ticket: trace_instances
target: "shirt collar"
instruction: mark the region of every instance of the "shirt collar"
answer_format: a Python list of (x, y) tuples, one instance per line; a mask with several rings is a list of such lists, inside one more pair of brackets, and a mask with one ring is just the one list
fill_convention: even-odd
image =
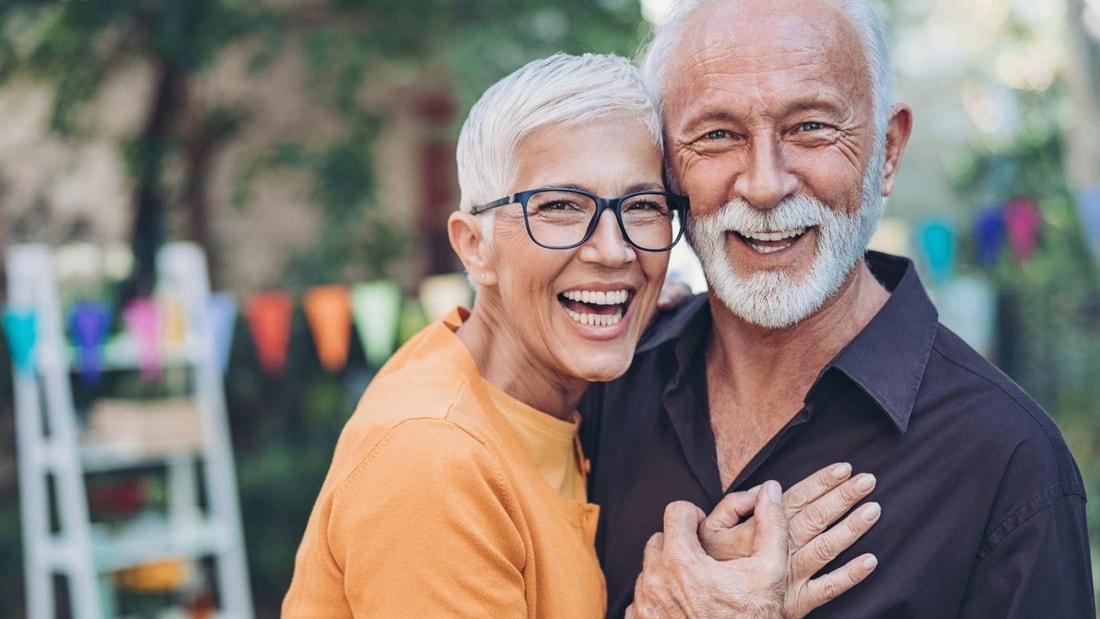
[[(812, 402), (823, 389), (823, 380), (832, 368), (857, 386), (887, 415), (901, 433), (906, 431), (938, 328), (938, 313), (923, 288), (912, 261), (906, 258), (870, 251), (865, 256), (868, 266), (878, 281), (892, 293), (884, 306), (863, 330), (824, 368), (807, 395), (806, 402), (812, 413)], [(672, 312), (661, 315), (639, 344), (638, 353), (645, 353), (661, 348), (672, 348), (674, 357), (669, 359), (671, 379), (666, 388), (674, 389), (681, 383), (697, 355), (701, 355), (704, 342), (712, 322), (706, 293), (697, 295)]]
[[(831, 369), (837, 370), (865, 392), (893, 422), (899, 431), (906, 432), (938, 328), (938, 313), (924, 290), (912, 262), (908, 259), (875, 252), (867, 252), (866, 261), (873, 274), (892, 293), (883, 307), (861, 332), (825, 367), (814, 387), (822, 382), (822, 377)], [(811, 388), (806, 401), (812, 401), (815, 389)]]

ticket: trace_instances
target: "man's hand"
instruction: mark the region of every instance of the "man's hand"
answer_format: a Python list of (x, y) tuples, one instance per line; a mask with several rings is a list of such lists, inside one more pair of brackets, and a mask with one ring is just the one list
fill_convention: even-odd
[(753, 530), (754, 537), (749, 556), (721, 562), (707, 555), (700, 542), (698, 532), (706, 517), (698, 507), (686, 502), (673, 502), (666, 508), (663, 531), (650, 538), (645, 550), (643, 569), (636, 582), (634, 602), (626, 615), (635, 619), (675, 617), (731, 617), (780, 618), (784, 616), (784, 603), (788, 579), (788, 519), (782, 507), (781, 489), (778, 483), (770, 480), (752, 494)]
[[(849, 547), (877, 522), (881, 510), (877, 503), (869, 503), (854, 511), (835, 527), (826, 529), (872, 491), (876, 482), (872, 475), (862, 473), (851, 479), (851, 465), (840, 463), (822, 469), (789, 489), (783, 498), (785, 513), (789, 521), (789, 540), (790, 564), (785, 608), (787, 617), (803, 617), (812, 610), (844, 593), (866, 578), (877, 567), (877, 559), (871, 554), (862, 555), (836, 570), (816, 578), (811, 577)], [(755, 527), (751, 518), (757, 489), (727, 495), (698, 528), (701, 544), (711, 557), (728, 560), (748, 556), (754, 543)]]

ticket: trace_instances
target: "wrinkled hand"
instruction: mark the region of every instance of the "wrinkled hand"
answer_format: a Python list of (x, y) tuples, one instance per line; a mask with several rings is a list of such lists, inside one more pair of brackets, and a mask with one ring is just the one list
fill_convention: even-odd
[(784, 603), (788, 579), (788, 519), (782, 507), (781, 487), (770, 480), (752, 495), (753, 529), (754, 538), (749, 556), (723, 561), (717, 560), (707, 555), (699, 539), (698, 530), (707, 517), (698, 507), (686, 502), (675, 502), (666, 507), (663, 531), (652, 536), (646, 546), (642, 571), (636, 582), (634, 602), (626, 616), (636, 618), (706, 617), (711, 618), (731, 617), (780, 618), (784, 616)]
[[(825, 530), (874, 489), (875, 477), (864, 473), (851, 478), (851, 465), (840, 463), (822, 469), (790, 488), (783, 496), (784, 511), (789, 520), (788, 539), (790, 561), (785, 609), (787, 617), (803, 617), (814, 609), (844, 593), (866, 578), (877, 567), (877, 559), (871, 554), (861, 555), (834, 571), (816, 578), (811, 577), (849, 547), (877, 522), (881, 511), (878, 503), (869, 503), (855, 510), (835, 527)], [(754, 521), (750, 518), (758, 489), (728, 494), (698, 528), (701, 545), (713, 558), (730, 560), (748, 556), (753, 546), (755, 531)]]

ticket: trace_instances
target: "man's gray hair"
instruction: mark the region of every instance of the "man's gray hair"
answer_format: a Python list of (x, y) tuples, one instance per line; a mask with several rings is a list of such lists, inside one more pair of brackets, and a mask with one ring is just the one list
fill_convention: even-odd
[[(885, 24), (871, 6), (862, 0), (827, 0), (842, 11), (856, 29), (862, 42), (872, 88), (873, 108), (876, 130), (876, 147), (881, 140), (884, 146), (886, 129), (894, 102), (894, 91), (886, 28)], [(677, 12), (665, 23), (656, 29), (652, 39), (643, 52), (641, 63), (642, 76), (660, 111), (667, 82), (670, 61), (673, 51), (679, 43), (687, 22), (701, 8), (714, 2), (721, 2), (730, 0), (684, 0), (677, 8)]]
[[(516, 154), (523, 141), (536, 130), (548, 127), (570, 127), (613, 116), (636, 118), (646, 126), (655, 145), (662, 146), (660, 119), (637, 70), (628, 59), (612, 55), (590, 54), (576, 56), (559, 53), (527, 64), (490, 87), (473, 106), (461, 129), (456, 150), (461, 211), (469, 211), (472, 206), (495, 200), (511, 193), (519, 172)], [(492, 210), (483, 215), (483, 229), (491, 233)]]

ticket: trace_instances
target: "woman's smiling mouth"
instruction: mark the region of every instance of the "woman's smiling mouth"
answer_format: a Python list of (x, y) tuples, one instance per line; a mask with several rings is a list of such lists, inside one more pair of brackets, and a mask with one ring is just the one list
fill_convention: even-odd
[(567, 315), (573, 320), (583, 325), (590, 326), (612, 326), (618, 324), (624, 315), (629, 305), (631, 294), (628, 289), (606, 291), (582, 290), (570, 290), (559, 294), (559, 301), (563, 306)]

